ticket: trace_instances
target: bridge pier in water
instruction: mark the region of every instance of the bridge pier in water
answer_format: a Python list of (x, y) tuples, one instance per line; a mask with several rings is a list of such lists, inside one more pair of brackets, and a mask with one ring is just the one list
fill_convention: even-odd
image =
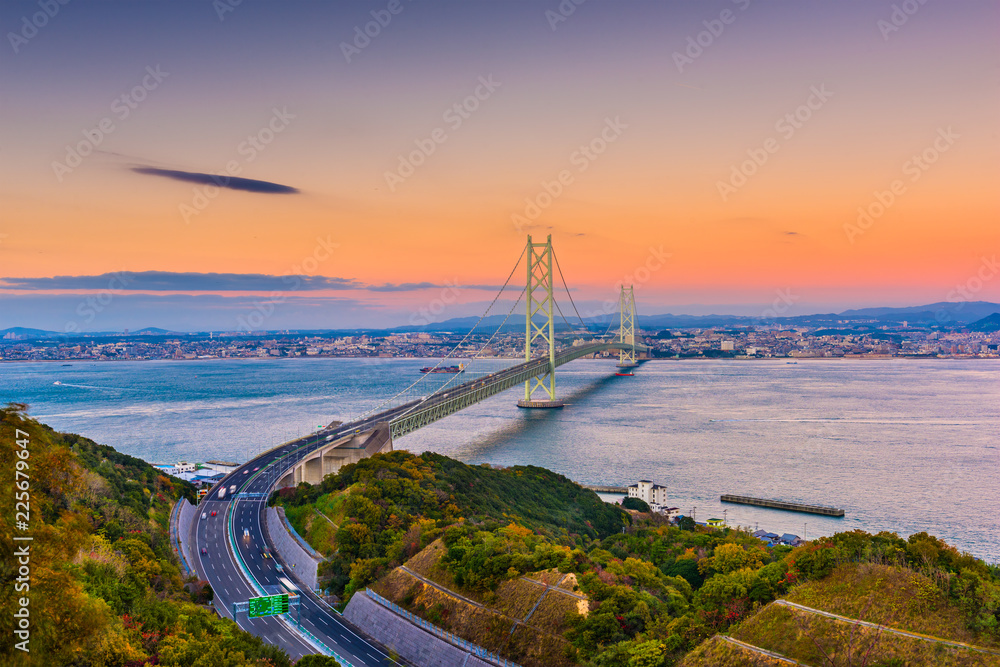
[(619, 361), (617, 365), (621, 370), (615, 374), (621, 376), (634, 376), (631, 368), (637, 365), (635, 346), (635, 311), (634, 286), (629, 286), (628, 291), (622, 284), (620, 293), (620, 318), (619, 341), (632, 346), (628, 348), (621, 348), (619, 352)]

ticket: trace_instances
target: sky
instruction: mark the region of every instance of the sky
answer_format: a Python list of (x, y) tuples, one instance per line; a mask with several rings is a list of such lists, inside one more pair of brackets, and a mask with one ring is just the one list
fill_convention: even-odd
[(561, 269), (582, 315), (601, 313), (623, 283), (635, 285), (639, 313), (759, 314), (771, 308), (788, 315), (955, 300), (1000, 301), (1000, 182), (1000, 3), (983, 0), (828, 1), (398, 0), (313, 2), (7, 0), (0, 10), (0, 329), (17, 326), (63, 331), (100, 331), (153, 326), (178, 330), (382, 327), (481, 314), (510, 276), (507, 290), (491, 312), (504, 314), (524, 286), (524, 264), (511, 273), (530, 233), (536, 242), (551, 234)]

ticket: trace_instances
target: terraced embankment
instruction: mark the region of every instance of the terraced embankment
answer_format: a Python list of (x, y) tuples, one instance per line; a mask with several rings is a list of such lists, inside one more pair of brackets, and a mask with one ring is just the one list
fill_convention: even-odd
[(586, 597), (572, 590), (576, 579), (572, 576), (550, 571), (537, 573), (504, 581), (494, 592), (483, 595), (459, 588), (439, 562), (446, 547), (438, 540), (381, 579), (374, 588), (377, 592), (407, 610), (444, 629), (527, 667), (549, 665), (562, 666), (575, 664), (565, 656), (572, 649), (563, 637), (571, 615), (587, 612), (588, 603)]
[(789, 595), (766, 606), (733, 630), (731, 637), (716, 636), (689, 653), (682, 663), (683, 667), (794, 664), (814, 665), (845, 664), (882, 664), (933, 665), (943, 667), (1000, 667), (1000, 648), (988, 635), (978, 635), (968, 630), (959, 612), (927, 577), (907, 569), (872, 564), (840, 566), (828, 579), (796, 587)]

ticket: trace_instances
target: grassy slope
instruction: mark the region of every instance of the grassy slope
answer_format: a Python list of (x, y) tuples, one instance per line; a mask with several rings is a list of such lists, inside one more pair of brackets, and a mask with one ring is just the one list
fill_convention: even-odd
[[(997, 643), (990, 635), (970, 632), (961, 613), (927, 577), (908, 569), (874, 564), (846, 564), (838, 567), (826, 578), (798, 586), (785, 595), (785, 599), (817, 609), (894, 628), (985, 647), (996, 647)], [(862, 656), (871, 651), (869, 664), (972, 666), (1000, 665), (1000, 657), (940, 645), (865, 628), (852, 629), (850, 624), (771, 604), (739, 625), (732, 633), (734, 638), (809, 664), (861, 664)], [(691, 652), (682, 663), (686, 667), (702, 665), (744, 665), (746, 659), (738, 648), (714, 638)]]
[(762, 655), (725, 641), (718, 635), (707, 640), (687, 655), (681, 664), (685, 667), (789, 667), (788, 662)]
[(870, 655), (868, 664), (931, 665), (942, 667), (983, 667), (1000, 665), (1000, 657), (988, 655), (861, 627), (772, 604), (744, 623), (734, 634), (737, 639), (813, 665), (828, 664), (831, 658), (838, 665), (862, 664), (863, 656)]

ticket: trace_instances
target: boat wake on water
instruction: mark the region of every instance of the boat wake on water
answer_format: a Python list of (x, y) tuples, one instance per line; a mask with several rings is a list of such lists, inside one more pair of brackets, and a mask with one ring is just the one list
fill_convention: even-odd
[(52, 385), (64, 387), (105, 390), (116, 391), (127, 391), (127, 388), (113, 387), (106, 387), (89, 385), (85, 385), (66, 383), (59, 381), (55, 381)]

